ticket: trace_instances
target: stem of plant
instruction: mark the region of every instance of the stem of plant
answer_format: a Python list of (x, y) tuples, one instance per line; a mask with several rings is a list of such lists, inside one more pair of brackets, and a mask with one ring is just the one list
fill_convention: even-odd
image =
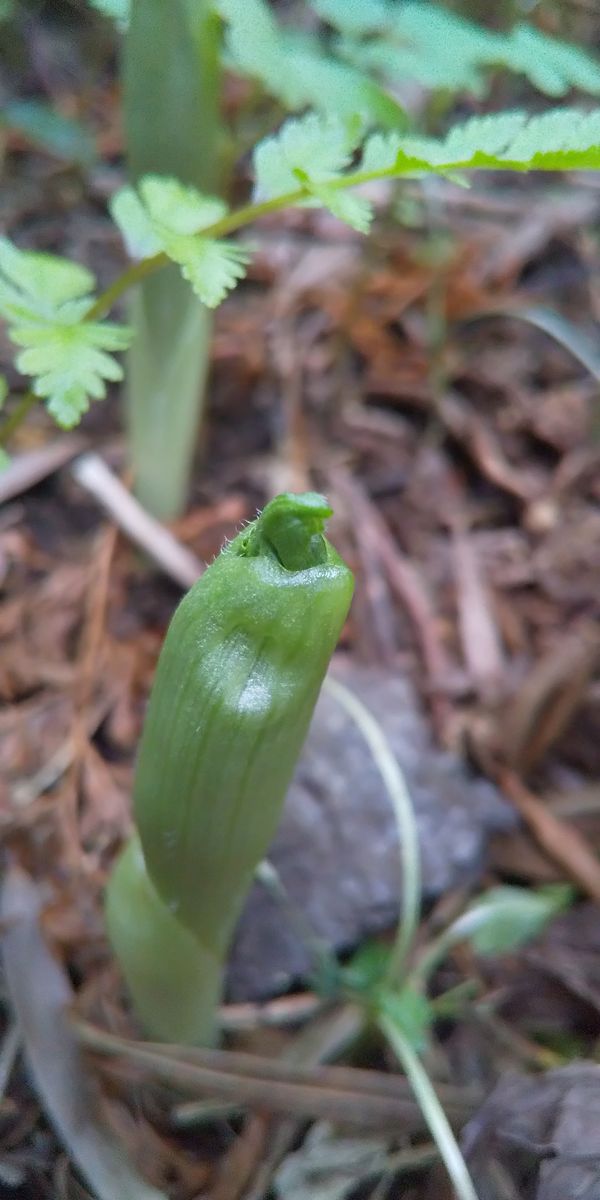
[[(174, 176), (208, 194), (218, 191), (217, 151), (220, 138), (220, 21), (210, 0), (134, 0), (126, 40), (124, 74), (124, 102), (128, 157), (133, 180), (151, 172)], [(126, 391), (130, 450), (136, 494), (147, 509), (159, 519), (168, 520), (178, 515), (185, 505), (203, 406), (212, 337), (212, 313), (200, 303), (173, 263), (158, 276), (149, 271), (137, 273), (143, 281), (131, 300), (131, 320), (135, 333), (128, 359)], [(148, 113), (148, 87), (152, 87), (152, 118)]]
[(382, 1014), (378, 1021), (381, 1030), (396, 1054), (402, 1066), (443, 1160), (459, 1200), (479, 1200), (467, 1167), (453, 1132), (432, 1084), (417, 1054), (394, 1021)]
[(222, 963), (220, 956), (206, 947), (180, 923), (160, 898), (148, 874), (139, 839), (135, 834), (125, 847), (113, 869), (106, 897), (106, 922), (113, 948), (119, 960), (134, 1006), (142, 1024), (151, 1035), (177, 1044), (207, 1044), (213, 1040), (215, 1033), (215, 1010), (220, 998)]
[(401, 915), (388, 969), (388, 984), (393, 987), (401, 985), (404, 979), (406, 965), (419, 924), (421, 897), (420, 851), (417, 827), (411, 798), (405, 783), (403, 775), (380, 726), (366, 707), (352, 692), (337, 680), (328, 677), (326, 684), (328, 690), (346, 710), (358, 727), (369, 747), (386, 787), (395, 813), (400, 844), (400, 856), (402, 869), (401, 890)]

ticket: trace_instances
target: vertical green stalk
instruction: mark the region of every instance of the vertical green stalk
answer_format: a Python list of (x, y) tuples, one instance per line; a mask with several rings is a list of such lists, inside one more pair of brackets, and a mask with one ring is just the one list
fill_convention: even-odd
[(222, 958), (203, 945), (176, 918), (160, 898), (148, 874), (138, 835), (134, 835), (122, 852), (113, 870), (106, 898), (106, 920), (109, 933), (138, 1016), (149, 1034), (159, 1039), (180, 1044), (205, 1044), (213, 1041), (215, 1030), (215, 1011), (220, 998), (222, 971)]
[[(210, 0), (133, 0), (130, 24), (126, 38), (124, 70), (124, 104), (128, 159), (132, 180), (149, 173), (173, 176), (213, 195), (218, 187), (218, 154), (220, 134), (220, 21)], [(181, 512), (185, 504), (209, 366), (212, 325), (211, 314), (194, 295), (174, 265), (147, 280), (137, 289), (130, 313), (136, 336), (129, 356), (127, 396), (130, 451), (137, 495), (145, 506), (160, 519), (171, 519)]]

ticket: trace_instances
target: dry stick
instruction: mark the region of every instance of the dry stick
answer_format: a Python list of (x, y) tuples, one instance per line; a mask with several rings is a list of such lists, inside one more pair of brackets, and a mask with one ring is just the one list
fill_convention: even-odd
[(492, 598), (486, 586), (472, 539), (468, 530), (461, 520), (457, 520), (452, 529), (452, 550), (455, 581), (455, 593), (463, 655), (470, 675), (482, 698), (492, 700), (498, 693), (504, 675), (504, 661), (499, 631), (492, 611)]
[(498, 487), (517, 498), (522, 504), (528, 504), (539, 495), (539, 485), (526, 472), (514, 467), (508, 462), (494, 433), (480, 416), (466, 406), (461, 398), (451, 391), (447, 391), (445, 396), (440, 399), (439, 414), (445, 426), (467, 452), (483, 475)]
[(370, 610), (375, 646), (379, 660), (387, 664), (398, 650), (396, 631), (396, 614), (378, 549), (377, 530), (373, 530), (373, 506), (356, 492), (359, 486), (346, 471), (338, 468), (332, 475), (334, 484), (349, 512), (358, 511), (358, 519), (353, 524), (353, 534), (363, 566), (366, 596)]
[[(283, 1057), (291, 1064), (296, 1062), (311, 1065), (318, 1065), (336, 1058), (355, 1040), (363, 1026), (363, 1013), (353, 1004), (346, 1004), (332, 1014), (308, 1026), (283, 1052)], [(257, 1165), (249, 1186), (244, 1195), (244, 1200), (261, 1200), (270, 1190), (274, 1173), (280, 1163), (292, 1149), (302, 1132), (302, 1122), (295, 1118), (280, 1118), (274, 1124), (268, 1150)]]
[(337, 470), (333, 475), (334, 485), (347, 500), (356, 515), (357, 523), (368, 522), (380, 561), (386, 572), (391, 588), (407, 611), (414, 625), (429, 683), (431, 711), (437, 734), (442, 739), (451, 713), (448, 699), (435, 686), (449, 674), (449, 666), (444, 649), (435, 629), (435, 615), (425, 588), (413, 566), (402, 554), (395, 542), (385, 522), (361, 485), (347, 473)]
[[(298, 1139), (302, 1131), (302, 1122), (295, 1118), (274, 1118), (263, 1114), (250, 1114), (240, 1138), (223, 1164), (218, 1182), (209, 1200), (236, 1200), (243, 1190), (244, 1200), (260, 1200), (269, 1189), (276, 1168)], [(317, 1065), (337, 1057), (355, 1039), (362, 1029), (363, 1017), (361, 1011), (353, 1005), (348, 1004), (312, 1023), (285, 1047), (280, 1057), (289, 1064)], [(269, 1140), (265, 1146), (261, 1140), (261, 1133)], [(240, 1178), (242, 1169), (246, 1173), (243, 1183)], [(188, 1113), (195, 1106), (188, 1105)]]
[[(139, 1043), (113, 1035), (77, 1019), (72, 1022), (80, 1041), (95, 1053), (137, 1064), (155, 1078), (192, 1095), (210, 1094), (218, 1100), (231, 1100), (243, 1106), (258, 1106), (272, 1112), (290, 1113), (309, 1118), (324, 1118), (359, 1127), (382, 1127), (417, 1131), (423, 1128), (423, 1119), (418, 1106), (411, 1097), (407, 1083), (402, 1077), (347, 1067), (315, 1067), (296, 1065), (243, 1053), (162, 1045), (157, 1043)], [(476, 1101), (475, 1095), (448, 1086), (442, 1090), (445, 1106), (453, 1122), (462, 1122), (471, 1111)]]
[(0, 474), (0, 505), (20, 495), (59, 469), (84, 449), (86, 440), (80, 435), (73, 434), (64, 436), (40, 448), (23, 453), (13, 458), (9, 464)]
[(580, 705), (600, 659), (600, 632), (595, 624), (585, 623), (567, 634), (536, 662), (514, 698), (502, 722), (502, 755), (508, 765), (517, 772), (526, 773), (532, 769), (563, 733)]
[(515, 773), (503, 768), (498, 774), (498, 782), (500, 787), (519, 811), (539, 844), (553, 861), (560, 865), (584, 892), (600, 903), (600, 863), (579, 833), (569, 824), (561, 820), (536, 796), (524, 785)]
[(313, 1019), (323, 1010), (324, 1002), (322, 998), (313, 992), (307, 992), (277, 998), (263, 1003), (249, 1002), (233, 1003), (221, 1006), (219, 1010), (219, 1026), (225, 1032), (237, 1032), (254, 1031), (261, 1028), (278, 1028), (303, 1024)]
[(123, 532), (141, 548), (168, 575), (184, 589), (190, 588), (202, 572), (203, 564), (163, 526), (149, 515), (98, 455), (91, 453), (78, 458), (71, 469), (76, 480), (95, 497)]

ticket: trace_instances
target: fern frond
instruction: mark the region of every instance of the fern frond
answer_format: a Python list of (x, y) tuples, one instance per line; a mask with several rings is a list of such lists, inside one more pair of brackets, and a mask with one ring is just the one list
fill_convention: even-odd
[(349, 164), (359, 140), (358, 130), (352, 131), (337, 118), (321, 118), (314, 113), (303, 118), (286, 122), (277, 135), (262, 142), (255, 151), (254, 162), (256, 177), (256, 199), (262, 200), (297, 192), (300, 186), (306, 194), (295, 202), (304, 205), (320, 204), (361, 232), (367, 232), (372, 216), (371, 205), (361, 197), (346, 195), (332, 185), (344, 179), (342, 173)]
[(291, 34), (277, 24), (266, 0), (217, 0), (218, 9), (227, 23), (227, 47), (236, 70), (259, 80), (270, 94), (279, 99), (291, 111), (310, 107), (322, 113), (332, 113), (342, 119), (361, 118), (365, 125), (399, 126), (403, 118), (403, 110), (397, 101), (374, 80), (352, 65), (337, 60), (324, 52), (317, 37), (309, 34)]
[(392, 134), (374, 134), (365, 144), (360, 173), (400, 175), (412, 173), (448, 172), (476, 168), (530, 170), (600, 169), (600, 110), (585, 112), (576, 109), (560, 108), (535, 117), (519, 112), (478, 117), (452, 129), (444, 139), (406, 138)]
[(343, 123), (335, 118), (324, 119), (313, 113), (302, 118), (288, 120), (276, 135), (261, 142), (255, 150), (254, 159), (257, 196), (262, 199), (285, 194), (298, 188), (298, 170), (302, 171), (311, 181), (324, 182), (337, 177), (350, 162), (359, 139), (356, 135), (352, 138)]
[(365, 141), (358, 169), (348, 169), (357, 147), (357, 134), (351, 137), (343, 123), (311, 114), (301, 119), (287, 121), (276, 136), (268, 138), (257, 147), (254, 157), (257, 199), (289, 198), (288, 203), (302, 205), (319, 203), (363, 233), (367, 231), (372, 217), (371, 205), (361, 196), (348, 197), (345, 190), (377, 178), (435, 173), (447, 176), (473, 169), (547, 170), (600, 169), (600, 110), (588, 112), (561, 107), (534, 118), (520, 112), (479, 116), (451, 129), (444, 139), (408, 137), (395, 133), (375, 133)]
[(600, 63), (578, 47), (549, 36), (522, 22), (508, 33), (495, 32), (478, 25), (438, 5), (420, 0), (406, 0), (400, 5), (375, 0), (311, 0), (312, 7), (342, 34), (337, 50), (348, 61), (390, 83), (413, 80), (430, 89), (466, 90), (478, 95), (484, 94), (489, 68), (500, 68), (524, 75), (538, 90), (557, 98), (572, 89), (600, 95)]
[(578, 47), (549, 36), (526, 24), (518, 24), (504, 40), (501, 47), (502, 57), (495, 61), (513, 71), (525, 75), (538, 90), (554, 97), (565, 96), (572, 88), (593, 95), (600, 95), (600, 63)]
[(8, 239), (0, 239), (0, 315), (6, 320), (11, 341), (22, 348), (16, 359), (18, 370), (32, 378), (34, 393), (46, 401), (49, 412), (62, 427), (69, 428), (76, 424), (89, 406), (90, 399), (102, 399), (106, 392), (106, 381), (117, 381), (123, 377), (122, 368), (109, 352), (125, 350), (131, 342), (131, 331), (125, 327), (106, 322), (86, 322), (85, 317), (93, 302), (94, 276), (85, 268), (55, 256), (18, 250)]
[(203, 195), (195, 189), (171, 178), (151, 175), (141, 178), (137, 190), (127, 186), (115, 195), (110, 206), (112, 215), (120, 229), (131, 256), (141, 258), (164, 253), (181, 268), (182, 274), (205, 305), (212, 308), (221, 303), (225, 296), (245, 274), (250, 252), (236, 243), (202, 236), (202, 230), (216, 225), (227, 214), (227, 206), (218, 198)]
[(131, 338), (127, 329), (113, 325), (81, 322), (72, 324), (23, 325), (11, 331), (11, 341), (26, 348), (17, 356), (16, 365), (22, 373), (33, 377), (35, 394), (46, 400), (48, 411), (62, 428), (71, 429), (88, 409), (90, 399), (103, 399), (106, 393), (106, 381), (117, 382), (123, 378), (123, 367), (106, 351), (122, 351), (128, 348)]
[(387, 27), (391, 20), (390, 6), (387, 0), (311, 0), (311, 6), (323, 20), (336, 27), (341, 31), (350, 35), (361, 35), (374, 33)]

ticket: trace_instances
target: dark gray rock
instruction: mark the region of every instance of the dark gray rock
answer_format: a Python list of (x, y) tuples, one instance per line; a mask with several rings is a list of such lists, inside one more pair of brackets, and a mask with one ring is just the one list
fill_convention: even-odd
[(600, 1067), (594, 1063), (578, 1063), (547, 1072), (541, 1077), (530, 1078), (518, 1074), (503, 1077), (463, 1132), (462, 1144), (478, 1196), (481, 1200), (499, 1200), (498, 1179), (503, 1181), (502, 1195), (520, 1197), (525, 1200), (597, 1200), (600, 1196)]
[[(337, 951), (351, 948), (367, 935), (391, 928), (398, 917), (400, 869), (395, 819), (385, 787), (360, 731), (338, 702), (326, 692), (322, 694), (297, 772), (287, 798), (283, 819), (269, 856), (296, 907), (303, 913), (316, 933)], [(430, 898), (476, 878), (483, 868), (486, 840), (491, 832), (512, 827), (515, 815), (491, 784), (473, 775), (457, 757), (441, 752), (432, 745), (429, 727), (408, 681), (386, 669), (336, 664), (336, 674), (368, 707), (379, 722), (403, 770), (416, 812), (422, 852), (423, 891)], [(285, 990), (310, 970), (310, 955), (279, 902), (260, 884), (254, 885), (239, 926), (231, 958), (228, 993), (232, 999), (261, 999)]]

